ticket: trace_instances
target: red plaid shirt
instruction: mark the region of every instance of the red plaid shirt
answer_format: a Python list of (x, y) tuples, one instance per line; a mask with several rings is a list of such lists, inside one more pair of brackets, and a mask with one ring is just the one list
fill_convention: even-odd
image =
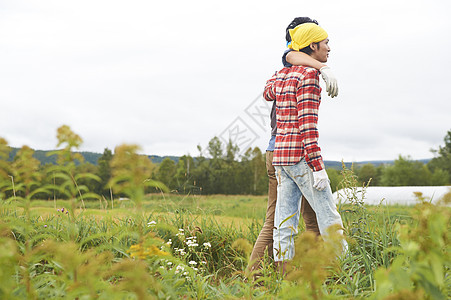
[(277, 127), (277, 133), (274, 153), (273, 158), (273, 165), (293, 165), (297, 163), (304, 157), (310, 168), (314, 171), (319, 171), (325, 168), (321, 154), (321, 150), (318, 144), (318, 132), (317, 127), (318, 115), (318, 111), (321, 100), (321, 89), (319, 85), (319, 71), (312, 68), (298, 66), (294, 66), (290, 68), (284, 68), (275, 74), (267, 83), (264, 92), (264, 98), (268, 101), (276, 101)]

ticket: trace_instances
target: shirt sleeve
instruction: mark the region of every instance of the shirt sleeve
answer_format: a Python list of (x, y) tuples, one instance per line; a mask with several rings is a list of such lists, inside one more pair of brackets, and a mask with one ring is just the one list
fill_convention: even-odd
[(321, 99), (321, 89), (319, 85), (319, 80), (318, 71), (310, 68), (306, 73), (304, 78), (300, 81), (297, 92), (297, 103), (299, 127), (306, 155), (306, 162), (313, 171), (319, 171), (325, 168), (321, 154), (321, 150), (318, 144), (318, 140), (319, 136), (317, 127), (318, 119), (318, 112)]
[(275, 73), (272, 78), (267, 81), (266, 84), (263, 94), (264, 99), (267, 101), (274, 101), (275, 99), (275, 88), (274, 84), (276, 80), (277, 73)]

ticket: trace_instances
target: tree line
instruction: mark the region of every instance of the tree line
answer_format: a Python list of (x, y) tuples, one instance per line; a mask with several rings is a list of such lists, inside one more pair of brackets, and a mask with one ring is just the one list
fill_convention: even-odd
[[(212, 138), (205, 150), (198, 146), (199, 154), (195, 157), (184, 155), (177, 162), (169, 158), (165, 158), (159, 163), (153, 163), (147, 156), (138, 154), (139, 147), (134, 145), (121, 145), (113, 151), (106, 148), (95, 164), (85, 161), (80, 154), (73, 152), (82, 144), (82, 139), (67, 126), (62, 126), (57, 131), (58, 147), (63, 146), (65, 148), (49, 153), (54, 156), (55, 163), (42, 164), (33, 156), (34, 150), (25, 145), (16, 152), (14, 158), (10, 160), (12, 148), (8, 146), (7, 141), (0, 137), (0, 200), (15, 195), (29, 195), (32, 199), (69, 198), (80, 191), (81, 186), (88, 195), (107, 198), (121, 195), (122, 182), (129, 182), (128, 188), (144, 183), (153, 183), (145, 188), (144, 192), (157, 192), (162, 190), (182, 194), (247, 194), (262, 195), (267, 193), (268, 181), (265, 154), (257, 147), (248, 149), (240, 155), (238, 147), (231, 142), (223, 144), (218, 137)], [(383, 164), (376, 166), (370, 163), (360, 166), (352, 166), (355, 175), (360, 183), (372, 186), (412, 186), (451, 185), (451, 129), (444, 138), (445, 145), (433, 151), (435, 157), (426, 164), (401, 155), (391, 165)], [(331, 182), (331, 187), (335, 192), (341, 180), (340, 169), (328, 167), (327, 172)], [(132, 185), (126, 178), (137, 178)]]
[(381, 165), (377, 167), (371, 164), (367, 164), (355, 169), (355, 173), (362, 184), (371, 181), (369, 185), (376, 186), (439, 186), (451, 184), (451, 130), (449, 130), (444, 138), (444, 145), (430, 151), (434, 154), (434, 158), (425, 164), (419, 161), (413, 160), (409, 157), (400, 156), (395, 160), (393, 165)]

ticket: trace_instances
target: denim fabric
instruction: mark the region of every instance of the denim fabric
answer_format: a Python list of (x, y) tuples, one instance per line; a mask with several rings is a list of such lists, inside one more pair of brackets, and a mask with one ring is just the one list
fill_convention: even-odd
[[(274, 166), (272, 165), (273, 153), (272, 151), (266, 151), (266, 167), (269, 180), (268, 185), (268, 201), (266, 214), (266, 218), (260, 233), (257, 239), (250, 257), (248, 269), (250, 271), (257, 271), (261, 266), (260, 262), (264, 256), (266, 250), (272, 258), (273, 248), (273, 239), (274, 219), (277, 197), (277, 183)], [(301, 203), (301, 214), (304, 220), (306, 229), (313, 232), (317, 235), (319, 235), (319, 231), (315, 213), (303, 196)]]
[[(319, 191), (313, 188), (313, 173), (303, 158), (298, 164), (287, 166), (275, 166), (278, 185), (277, 193), (278, 197), (275, 210), (273, 240), (274, 238), (273, 250), (274, 260), (277, 261), (289, 260), (293, 258), (295, 253), (294, 244), (294, 237), (298, 232), (299, 217), (302, 195), (306, 198), (315, 212), (320, 233), (323, 238), (327, 238), (327, 228), (332, 225), (337, 224), (343, 227), (341, 217), (334, 203), (330, 184), (324, 191)], [(343, 250), (346, 251), (348, 246), (345, 240), (343, 240)], [(341, 235), (343, 230), (340, 230)]]
[(272, 135), (269, 141), (268, 146), (266, 150), (266, 151), (270, 151), (273, 152), (275, 147), (275, 142), (276, 136), (274, 135)]
[(284, 51), (282, 58), (282, 62), (284, 67), (292, 67), (293, 65), (288, 62), (287, 63), (286, 57), (289, 52), (293, 51), (295, 50), (289, 49), (288, 49)]

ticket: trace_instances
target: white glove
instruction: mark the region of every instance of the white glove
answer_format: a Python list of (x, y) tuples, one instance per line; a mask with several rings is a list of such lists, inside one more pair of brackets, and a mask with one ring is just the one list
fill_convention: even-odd
[(320, 69), (320, 74), (321, 72), (322, 77), (326, 84), (326, 92), (327, 90), (329, 96), (333, 98), (337, 96), (338, 94), (338, 85), (336, 77), (335, 77), (330, 68), (331, 67), (325, 66)]
[(325, 169), (323, 169), (323, 170), (315, 172), (313, 172), (313, 176), (314, 180), (313, 187), (320, 191), (323, 191), (329, 185), (330, 181), (328, 177), (327, 173)]

